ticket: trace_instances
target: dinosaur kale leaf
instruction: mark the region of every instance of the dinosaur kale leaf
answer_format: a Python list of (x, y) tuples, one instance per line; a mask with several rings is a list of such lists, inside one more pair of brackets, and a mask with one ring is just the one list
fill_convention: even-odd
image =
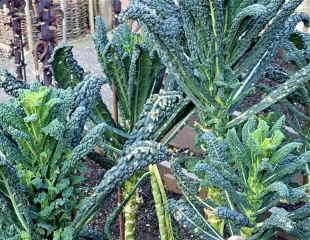
[(235, 126), (283, 99), (294, 92), (309, 81), (309, 63), (307, 62), (298, 69), (285, 74), (284, 81), (267, 95), (262, 97), (260, 102), (246, 109), (242, 109), (243, 113), (238, 117), (233, 116), (234, 110), (239, 110), (246, 97), (252, 93), (258, 85), (259, 80), (264, 77), (266, 72), (275, 73), (274, 69), (269, 72), (278, 52), (289, 39), (294, 40), (300, 46), (305, 45), (300, 41), (296, 40), (295, 27), (301, 21), (308, 23), (308, 17), (304, 14), (294, 14), (295, 9), (301, 4), (302, 0), (281, 1), (207, 1), (195, 0), (173, 1), (167, 0), (159, 1), (135, 0), (122, 14), (122, 19), (127, 20), (137, 20), (142, 25), (166, 60), (170, 69), (178, 76), (176, 79), (180, 87), (201, 111), (206, 127), (210, 128), (224, 136), (227, 128)]

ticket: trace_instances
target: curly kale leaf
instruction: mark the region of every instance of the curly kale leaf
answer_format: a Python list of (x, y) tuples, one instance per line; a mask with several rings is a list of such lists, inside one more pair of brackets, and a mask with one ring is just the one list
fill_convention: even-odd
[(20, 107), (19, 107), (17, 102), (13, 101), (9, 101), (9, 102), (0, 104), (0, 124), (3, 129), (8, 129), (9, 126), (20, 129), (25, 129), (25, 124), (23, 120), (26, 116), (25, 114)]
[(95, 33), (93, 37), (95, 45), (96, 48), (99, 53), (104, 52), (105, 48), (107, 45), (109, 41), (107, 35), (107, 27), (103, 19), (99, 16), (98, 15), (95, 19)]
[(306, 219), (310, 217), (310, 203), (306, 203), (305, 205), (297, 209), (290, 213), (293, 216), (291, 217), (293, 220), (297, 220)]
[(280, 198), (284, 199), (288, 198), (290, 193), (289, 190), (288, 186), (282, 182), (273, 182), (272, 184), (267, 187), (266, 192), (267, 193), (272, 192), (276, 192), (279, 196)]
[(25, 161), (22, 151), (19, 148), (17, 143), (13, 140), (11, 136), (7, 133), (2, 130), (0, 130), (0, 150), (7, 158), (10, 162), (16, 161), (17, 162), (21, 162)]
[(176, 179), (178, 185), (182, 191), (184, 195), (189, 202), (194, 202), (198, 203), (198, 208), (203, 208), (204, 206), (196, 201), (197, 197), (196, 197), (199, 191), (199, 182), (190, 179), (189, 176), (184, 173), (184, 170), (181, 165), (183, 163), (186, 161), (186, 158), (173, 158), (172, 160), (172, 164), (171, 166)]
[(306, 164), (309, 164), (310, 160), (310, 152), (306, 152), (298, 157), (291, 160), (291, 161), (278, 166), (279, 167), (275, 170), (277, 171), (267, 179), (266, 178), (266, 182), (275, 181), (278, 179), (281, 179), (287, 176), (291, 176), (295, 174), (299, 171), (303, 171)]
[(207, 155), (208, 160), (213, 161), (221, 162), (224, 163), (225, 161), (225, 152), (223, 144), (221, 143), (220, 142), (215, 135), (215, 134), (210, 131), (206, 132), (205, 132), (199, 136), (199, 140), (202, 144), (202, 148), (204, 149)]
[(84, 76), (84, 78), (73, 90), (74, 99), (74, 103), (72, 107), (72, 111), (79, 107), (84, 107), (86, 110), (91, 111), (94, 106), (96, 102), (100, 97), (100, 92), (102, 85), (106, 83), (106, 80), (103, 78), (96, 77), (92, 75), (88, 74)]
[(167, 92), (163, 91), (158, 94), (153, 95), (152, 97), (148, 99), (143, 109), (135, 126), (130, 135), (130, 137), (126, 144), (130, 144), (136, 141), (140, 141), (153, 139), (154, 140), (158, 140), (162, 139), (171, 128), (179, 122), (182, 118), (182, 114), (188, 114), (188, 109), (189, 103), (187, 99), (184, 99), (182, 95), (178, 92), (171, 91)]
[(246, 205), (246, 204), (243, 198), (239, 194), (234, 187), (232, 182), (228, 179), (227, 179), (223, 176), (221, 174), (216, 168), (208, 164), (204, 163), (200, 163), (195, 166), (195, 170), (194, 171), (200, 178), (200, 185), (203, 187), (212, 188), (216, 188), (225, 192), (225, 191), (229, 193), (229, 194), (234, 200), (240, 204), (242, 204)]
[(52, 137), (58, 141), (61, 141), (63, 139), (65, 130), (65, 125), (57, 119), (53, 119), (48, 125), (41, 129), (44, 134)]
[(79, 143), (73, 150), (71, 156), (64, 163), (62, 167), (61, 175), (61, 179), (62, 178), (66, 176), (72, 172), (76, 167), (79, 160), (86, 156), (89, 152), (91, 152), (96, 145), (99, 139), (103, 133), (107, 126), (105, 123), (101, 123), (103, 124), (98, 125), (89, 131), (82, 139)]
[(267, 218), (264, 222), (263, 228), (265, 229), (274, 228), (274, 227), (277, 228), (282, 229), (287, 232), (289, 232), (293, 231), (296, 226), (296, 223), (290, 219), (289, 214), (291, 214), (282, 208), (279, 208), (275, 207), (270, 210), (271, 214), (271, 216)]

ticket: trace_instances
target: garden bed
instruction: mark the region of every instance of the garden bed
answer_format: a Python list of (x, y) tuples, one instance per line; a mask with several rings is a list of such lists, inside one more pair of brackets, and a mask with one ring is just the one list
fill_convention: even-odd
[[(156, 240), (160, 239), (158, 228), (158, 221), (155, 210), (155, 205), (152, 194), (151, 189), (151, 185), (148, 179), (139, 190), (140, 202), (139, 209), (137, 215), (137, 224), (136, 222), (137, 233), (136, 240)], [(93, 161), (89, 159), (86, 162), (87, 170), (85, 174), (86, 179), (84, 184), (82, 185), (86, 187), (86, 194), (92, 194), (92, 189), (98, 185), (104, 176), (105, 170)], [(115, 209), (118, 204), (117, 197), (117, 192), (114, 192), (109, 200), (103, 206), (101, 211), (97, 213), (93, 220), (89, 225), (95, 229), (102, 231), (106, 222), (106, 220), (111, 212), (112, 209)], [(181, 196), (180, 192), (178, 193), (168, 187), (167, 188), (169, 198), (179, 199)], [(179, 240), (187, 240), (192, 239), (190, 234), (185, 231), (186, 230), (181, 230), (181, 232)], [(114, 224), (112, 229), (114, 237), (119, 238), (119, 223), (118, 221)]]
[[(142, 239), (222, 240), (243, 239), (252, 240), (291, 239), (308, 240), (310, 236), (310, 222), (309, 184), (304, 180), (310, 177), (310, 133), (307, 128), (309, 124), (310, 75), (309, 36), (295, 29), (300, 21), (309, 22), (308, 16), (294, 12), (300, 1), (262, 1), (253, 5), (239, 1), (211, 2), (193, 6), (192, 1), (145, 1), (141, 4), (134, 3), (123, 12), (119, 19), (126, 21), (139, 21), (146, 29), (138, 34), (126, 24), (121, 25), (108, 36), (107, 27), (101, 18), (96, 18), (96, 32), (93, 38), (104, 77), (99, 77), (89, 73), (75, 60), (71, 46), (58, 45), (49, 61), (57, 87), (28, 84), (17, 79), (6, 71), (0, 71), (0, 86), (12, 97), (11, 101), (0, 105), (0, 149), (4, 154), (0, 154), (0, 201), (6, 207), (0, 208), (0, 231), (0, 238), (19, 237), (26, 239), (85, 240), (122, 238), (122, 231), (126, 240)], [(102, 102), (101, 89), (107, 82), (112, 90), (112, 102)], [(118, 227), (117, 218), (120, 214), (124, 217)]]

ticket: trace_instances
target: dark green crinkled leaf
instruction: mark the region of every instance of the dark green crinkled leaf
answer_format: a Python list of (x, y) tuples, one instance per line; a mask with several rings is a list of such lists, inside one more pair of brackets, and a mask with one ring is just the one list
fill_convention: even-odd
[(54, 79), (59, 87), (63, 88), (65, 89), (69, 87), (73, 88), (74, 87), (81, 81), (82, 81), (84, 75), (84, 71), (82, 67), (78, 64), (76, 60), (74, 59), (72, 51), (73, 46), (61, 45), (55, 48), (52, 56), (49, 61), (51, 64), (53, 72)]
[(26, 195), (17, 175), (16, 168), (8, 162), (2, 154), (0, 156), (0, 183), (1, 181), (0, 188), (0, 194), (5, 195), (8, 200), (13, 207), (14, 205), (14, 210), (12, 209), (14, 213), (13, 218), (15, 218), (19, 221), (14, 222), (21, 230), (25, 231), (30, 235), (32, 230), (32, 225), (30, 215), (30, 210)]
[(271, 214), (271, 216), (267, 218), (264, 222), (264, 226), (263, 227), (264, 229), (275, 228), (273, 227), (278, 228), (283, 230), (289, 232), (293, 231), (296, 226), (296, 223), (290, 219), (289, 215), (291, 214), (285, 210), (281, 208), (279, 208), (275, 207), (270, 210)]
[(4, 89), (5, 92), (9, 95), (16, 97), (19, 95), (19, 91), (24, 89), (28, 89), (30, 87), (25, 82), (17, 79), (11, 74), (8, 72), (4, 70), (0, 69), (0, 88)]
[(193, 239), (212, 239), (216, 237), (216, 235), (210, 231), (208, 224), (199, 217), (197, 217), (197, 214), (193, 208), (186, 201), (182, 200), (177, 201), (173, 199), (169, 199), (169, 209), (173, 216), (176, 221), (180, 226), (193, 234), (195, 238)]

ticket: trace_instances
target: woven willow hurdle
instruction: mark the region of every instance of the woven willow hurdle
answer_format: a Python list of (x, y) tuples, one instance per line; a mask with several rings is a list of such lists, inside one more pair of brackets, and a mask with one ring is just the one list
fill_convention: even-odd
[[(84, 0), (66, 0), (66, 18), (67, 29), (66, 33), (67, 39), (76, 39), (88, 33), (89, 32), (88, 15), (88, 1)], [(10, 45), (12, 38), (12, 34), (11, 30), (7, 24), (9, 20), (7, 16), (8, 10), (4, 8), (0, 8), (0, 58), (9, 57), (10, 55)], [(57, 28), (56, 31), (56, 39), (61, 42), (62, 38), (62, 15), (63, 15), (61, 11), (60, 0), (54, 0), (54, 7), (53, 11), (55, 12)], [(28, 42), (27, 40), (26, 21), (24, 16), (22, 20), (23, 36), (24, 41), (26, 46)], [(38, 32), (37, 28), (33, 25), (33, 34), (34, 42), (36, 42), (38, 38)], [(34, 16), (33, 11), (31, 11), (32, 16)]]
[[(84, 0), (66, 0), (66, 13), (67, 35), (67, 39), (75, 39), (84, 35), (89, 32), (88, 15), (88, 1)], [(61, 17), (58, 17), (57, 20), (58, 29), (57, 33), (57, 37), (61, 39), (62, 37), (62, 22)], [(60, 9), (60, 1), (58, 0), (54, 0), (54, 2)]]

